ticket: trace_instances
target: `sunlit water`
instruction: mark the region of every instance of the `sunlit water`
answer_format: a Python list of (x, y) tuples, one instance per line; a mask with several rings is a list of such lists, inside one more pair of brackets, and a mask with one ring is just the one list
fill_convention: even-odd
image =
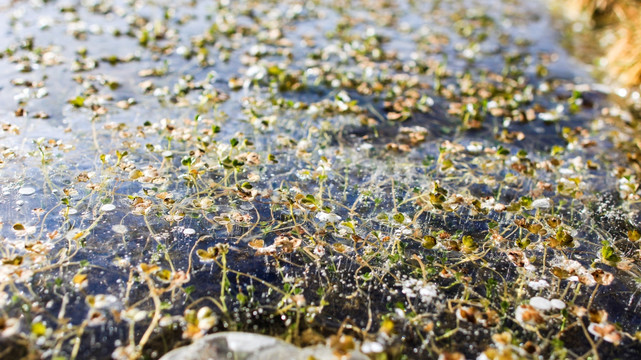
[[(640, 326), (637, 280), (638, 179), (620, 147), (631, 138), (605, 120), (627, 115), (610, 103), (580, 63), (566, 54), (546, 8), (539, 1), (355, 2), (170, 2), (30, 1), (1, 5), (0, 113), (1, 189), (0, 341), (10, 345), (0, 357), (15, 358), (29, 353), (48, 358), (158, 357), (174, 347), (213, 331), (243, 330), (279, 336), (300, 345), (322, 341), (332, 335), (348, 334), (391, 356), (435, 357), (444, 352), (461, 352), (471, 359), (492, 348), (514, 356), (577, 357), (596, 349), (603, 356), (635, 357), (639, 346), (633, 337)], [(560, 300), (562, 308), (530, 308), (534, 296)], [(503, 345), (494, 335), (507, 333), (514, 339)], [(523, 319), (522, 308), (537, 313), (540, 318)]]

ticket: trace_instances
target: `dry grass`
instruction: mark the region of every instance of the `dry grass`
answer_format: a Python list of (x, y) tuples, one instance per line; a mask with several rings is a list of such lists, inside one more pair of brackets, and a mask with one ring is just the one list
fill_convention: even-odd
[(605, 47), (605, 56), (607, 63), (607, 72), (623, 85), (632, 86), (641, 84), (641, 1), (629, 0), (569, 0), (568, 5), (568, 14), (576, 18), (585, 16), (589, 19), (591, 26), (603, 35), (608, 34), (614, 35), (615, 40)]

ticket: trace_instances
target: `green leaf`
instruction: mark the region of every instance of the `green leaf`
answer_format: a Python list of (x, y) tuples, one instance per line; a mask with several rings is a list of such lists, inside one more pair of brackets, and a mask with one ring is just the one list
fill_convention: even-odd
[(274, 66), (270, 66), (267, 70), (269, 75), (276, 76), (280, 75), (284, 70), (280, 68), (276, 65), (272, 65)]
[(603, 244), (605, 245), (601, 248), (601, 255), (603, 259), (604, 260), (609, 262), (616, 263), (620, 261), (622, 259), (616, 254), (616, 250), (606, 242), (604, 240)]
[(568, 246), (572, 245), (573, 239), (573, 237), (561, 228), (560, 227), (557, 231), (556, 238), (560, 246)]
[(500, 145), (499, 146), (497, 150), (497, 154), (503, 156), (509, 155), (510, 151), (510, 150), (507, 149)]
[(370, 272), (368, 272), (363, 274), (362, 273), (361, 277), (363, 280), (368, 281), (372, 279), (373, 277), (372, 273)]
[(394, 220), (400, 224), (403, 224), (405, 220), (405, 216), (401, 213), (396, 213), (393, 217)]
[(552, 147), (551, 154), (554, 156), (562, 153), (565, 149), (566, 148), (556, 145)]
[(530, 207), (532, 203), (533, 202), (531, 197), (526, 196), (522, 196), (520, 200), (520, 204), (524, 207)]
[(144, 47), (146, 47), (150, 39), (149, 32), (148, 30), (143, 30), (140, 35), (139, 38), (139, 44)]
[(462, 243), (464, 248), (471, 250), (475, 249), (478, 246), (475, 240), (469, 235), (465, 235), (461, 240)]
[(185, 156), (184, 158), (183, 156), (182, 162), (181, 160), (182, 165), (187, 166), (191, 166), (195, 161), (195, 159), (193, 157), (189, 156)]
[(435, 237), (430, 235), (427, 235), (423, 237), (422, 246), (427, 249), (432, 249), (435, 245), (436, 247), (437, 242)]
[(162, 301), (164, 302), (161, 302), (160, 308), (164, 310), (167, 310), (172, 308), (172, 306), (171, 302), (166, 301)]
[(236, 296), (237, 299), (241, 305), (244, 305), (247, 301), (247, 296), (242, 293), (238, 293)]
[(77, 108), (79, 108), (83, 106), (85, 101), (85, 98), (81, 96), (77, 96), (77, 97), (68, 101), (70, 104)]

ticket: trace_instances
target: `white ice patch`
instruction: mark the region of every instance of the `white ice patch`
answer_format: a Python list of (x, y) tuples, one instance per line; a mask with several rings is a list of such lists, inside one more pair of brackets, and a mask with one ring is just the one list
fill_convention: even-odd
[(536, 291), (546, 288), (550, 285), (549, 284), (546, 280), (539, 280), (537, 281), (530, 281), (528, 284), (529, 287)]
[(550, 301), (549, 300), (542, 297), (537, 296), (530, 298), (530, 305), (536, 309), (542, 311), (547, 311), (551, 309), (552, 309), (552, 305)]
[(331, 213), (322, 212), (318, 212), (315, 217), (322, 223), (335, 223), (341, 220), (341, 217), (335, 214)]
[(419, 297), (421, 301), (427, 304), (431, 303), (432, 301), (438, 294), (436, 285), (432, 283), (427, 283), (422, 280), (421, 281), (413, 278), (405, 280), (401, 284), (403, 288), (402, 293), (411, 298)]

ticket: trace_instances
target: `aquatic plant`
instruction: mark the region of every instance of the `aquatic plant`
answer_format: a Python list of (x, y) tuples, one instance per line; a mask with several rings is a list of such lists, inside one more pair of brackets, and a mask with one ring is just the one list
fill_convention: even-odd
[[(1, 62), (17, 66), (9, 72), (13, 85), (0, 90), (17, 107), (3, 112), (1, 165), (0, 328), (1, 357), (152, 359), (210, 332), (241, 330), (278, 336), (297, 345), (328, 343), (339, 356), (357, 348), (375, 358), (564, 358), (626, 356), (640, 352), (636, 293), (639, 276), (639, 158), (632, 136), (616, 122), (633, 116), (592, 86), (579, 83), (559, 45), (526, 36), (531, 28), (548, 26), (537, 4), (505, 3), (497, 11), (474, 1), (418, 3), (315, 1), (224, 1), (213, 3), (100, 2), (24, 4), (0, 12), (10, 25), (11, 43), (3, 50)], [(38, 15), (36, 24), (25, 15), (29, 10)]]

